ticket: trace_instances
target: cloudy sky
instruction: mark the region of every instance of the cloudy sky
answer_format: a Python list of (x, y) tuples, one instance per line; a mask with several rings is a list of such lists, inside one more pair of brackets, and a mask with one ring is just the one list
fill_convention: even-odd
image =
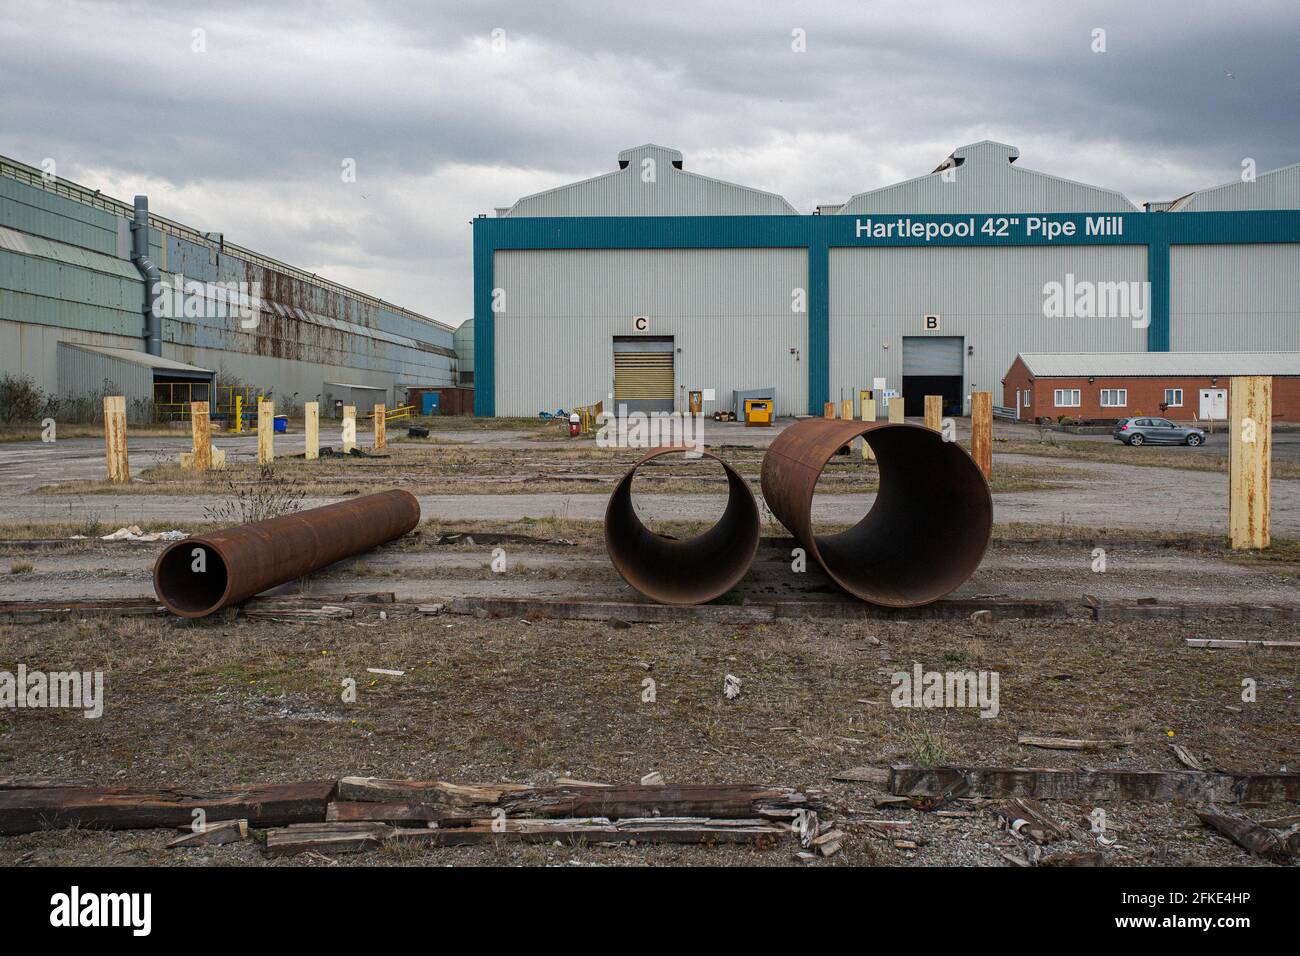
[[(0, 153), (36, 166), (52, 158), (60, 175), (125, 200), (146, 192), (156, 212), (456, 325), (471, 313), (471, 218), (523, 195), (615, 169), (618, 150), (650, 141), (679, 148), (689, 170), (781, 193), (801, 211), (931, 170), (957, 146), (987, 138), (1018, 145), (1024, 166), (1120, 190), (1138, 204), (1233, 180), (1248, 156), (1263, 171), (1300, 161), (1300, 5), (1286, 2), (1216, 3), (870, 2), (516, 2), (131, 3), (22, 0), (0, 18)], [(346, 159), (356, 163), (356, 182), (342, 181)], [(1104, 30), (1105, 52), (1094, 52), (1097, 29)]]

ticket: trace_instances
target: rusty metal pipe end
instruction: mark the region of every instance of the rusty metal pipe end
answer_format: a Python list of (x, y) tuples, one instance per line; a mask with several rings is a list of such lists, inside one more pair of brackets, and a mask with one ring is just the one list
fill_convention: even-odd
[[(767, 507), (838, 585), (861, 600), (888, 607), (914, 607), (935, 601), (964, 583), (977, 568), (987, 548), (992, 529), (992, 499), (987, 481), (969, 454), (954, 442), (946, 442), (935, 430), (910, 424), (808, 419), (787, 427), (773, 442), (763, 460), (761, 483)], [(854, 527), (836, 534), (814, 534), (812, 504), (818, 478), (835, 453), (861, 435), (876, 455), (880, 486), (871, 509)]]
[[(760, 517), (753, 493), (743, 478), (723, 460), (707, 452), (679, 447), (660, 447), (649, 452), (624, 475), (609, 498), (604, 521), (605, 540), (610, 559), (625, 581), (640, 593), (660, 603), (672, 605), (694, 605), (716, 599), (739, 583), (753, 562), (760, 540)], [(707, 532), (682, 542), (650, 531), (636, 515), (630, 492), (635, 472), (650, 459), (690, 450), (720, 463), (728, 482), (728, 500), (722, 516)]]

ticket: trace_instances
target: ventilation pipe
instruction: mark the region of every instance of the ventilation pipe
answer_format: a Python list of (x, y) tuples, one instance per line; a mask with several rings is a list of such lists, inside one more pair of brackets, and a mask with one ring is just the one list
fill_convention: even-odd
[(132, 262), (145, 280), (145, 294), (143, 307), (145, 348), (147, 353), (156, 356), (161, 356), (161, 319), (157, 305), (161, 292), (161, 271), (149, 258), (148, 198), (142, 194), (134, 197), (134, 218), (131, 225), (132, 239)]

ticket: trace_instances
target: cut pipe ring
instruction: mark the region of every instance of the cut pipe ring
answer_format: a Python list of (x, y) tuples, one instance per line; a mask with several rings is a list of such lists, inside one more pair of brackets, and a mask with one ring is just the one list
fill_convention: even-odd
[[(790, 425), (774, 440), (764, 457), (760, 477), (767, 507), (840, 587), (862, 600), (887, 607), (912, 607), (936, 601), (965, 582), (980, 564), (992, 532), (992, 500), (987, 480), (968, 453), (956, 443), (944, 440), (939, 432), (914, 424), (810, 419)], [(834, 454), (861, 436), (874, 451), (879, 471), (879, 487), (871, 510), (853, 527), (840, 533), (819, 535), (813, 532), (812, 505), (818, 479)]]
[[(753, 492), (743, 478), (723, 460), (707, 452), (679, 447), (660, 447), (649, 452), (622, 477), (608, 501), (604, 525), (606, 547), (613, 564), (627, 583), (642, 594), (658, 602), (671, 605), (693, 605), (713, 600), (730, 590), (744, 577), (756, 556), (760, 535), (760, 518)], [(632, 481), (637, 470), (652, 458), (688, 452), (712, 459), (722, 466), (728, 482), (727, 506), (717, 523), (700, 535), (683, 542), (649, 530), (636, 515), (631, 496)]]

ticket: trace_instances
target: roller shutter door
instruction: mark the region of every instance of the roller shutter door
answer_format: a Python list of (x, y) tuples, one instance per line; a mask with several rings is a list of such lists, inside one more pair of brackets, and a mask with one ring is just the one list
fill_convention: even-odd
[(912, 337), (903, 337), (903, 376), (963, 376), (963, 337), (936, 336)]
[(614, 339), (614, 400), (616, 406), (626, 405), (629, 411), (672, 411), (674, 407), (674, 352), (672, 339), (637, 338), (633, 339)]

